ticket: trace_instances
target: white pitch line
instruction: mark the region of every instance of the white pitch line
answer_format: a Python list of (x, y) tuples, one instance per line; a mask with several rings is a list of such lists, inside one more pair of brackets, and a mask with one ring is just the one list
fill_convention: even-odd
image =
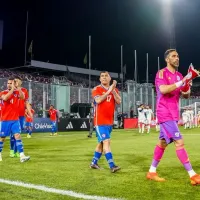
[(0, 183), (4, 183), (6, 184), (18, 186), (30, 189), (34, 189), (50, 193), (61, 194), (59, 195), (70, 196), (76, 198), (80, 198), (88, 200), (123, 200), (121, 199), (114, 198), (99, 196), (87, 195), (68, 190), (64, 190), (52, 188), (41, 185), (36, 185), (22, 182), (18, 181), (13, 181), (4, 179), (0, 179)]

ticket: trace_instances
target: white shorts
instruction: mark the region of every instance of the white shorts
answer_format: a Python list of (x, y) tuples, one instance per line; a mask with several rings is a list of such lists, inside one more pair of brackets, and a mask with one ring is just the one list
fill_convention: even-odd
[(151, 123), (151, 119), (146, 119), (145, 122), (146, 125), (150, 125)]
[(187, 119), (183, 118), (183, 122), (184, 124), (188, 122), (188, 119), (186, 118)]
[(138, 121), (138, 123), (145, 123), (145, 119), (143, 118), (139, 118)]

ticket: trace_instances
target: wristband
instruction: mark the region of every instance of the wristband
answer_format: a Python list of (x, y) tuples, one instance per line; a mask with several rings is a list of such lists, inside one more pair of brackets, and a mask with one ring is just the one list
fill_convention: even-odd
[(182, 80), (180, 81), (179, 81), (175, 83), (176, 87), (177, 88), (181, 87), (183, 84)]

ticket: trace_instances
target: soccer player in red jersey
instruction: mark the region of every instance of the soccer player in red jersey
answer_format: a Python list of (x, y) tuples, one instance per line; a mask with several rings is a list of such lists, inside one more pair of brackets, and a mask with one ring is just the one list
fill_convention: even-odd
[(28, 134), (27, 133), (27, 138), (31, 138), (33, 127), (33, 119), (32, 115), (33, 117), (35, 112), (32, 108), (32, 106), (30, 103), (32, 116), (29, 115), (28, 109), (25, 110), (25, 116), (26, 120), (25, 129), (26, 129)]
[[(28, 90), (25, 88), (21, 87), (21, 84), (22, 86), (22, 81), (20, 77), (16, 76), (14, 77), (14, 81), (18, 83), (18, 86), (22, 88), (21, 89), (24, 95), (24, 99), (19, 99), (19, 109), (18, 107), (19, 115), (19, 120), (22, 132), (24, 130), (25, 118), (25, 110), (27, 107), (28, 112), (30, 117), (32, 117), (32, 115), (30, 105), (28, 99), (29, 101), (29, 97)], [(19, 153), (17, 153), (17, 150), (16, 143), (15, 139), (13, 135), (11, 135), (10, 140), (10, 157), (19, 157)]]
[(29, 160), (31, 156), (25, 156), (24, 153), (23, 146), (20, 134), (21, 131), (19, 123), (19, 116), (18, 107), (19, 99), (23, 99), (24, 95), (21, 89), (19, 86), (18, 82), (14, 81), (14, 78), (9, 78), (7, 83), (7, 87), (8, 89), (1, 92), (1, 96), (0, 96), (2, 103), (1, 117), (0, 122), (1, 120), (0, 140), (0, 159), (2, 162), (2, 154), (1, 154), (3, 147), (4, 142), (6, 137), (12, 135), (14, 135), (16, 141), (17, 149), (20, 155), (20, 162), (24, 162)]
[(50, 105), (50, 106), (49, 110), (45, 110), (49, 113), (52, 127), (52, 133), (50, 134), (51, 136), (54, 135), (56, 136), (57, 134), (57, 120), (59, 123), (59, 117), (58, 110), (55, 109), (53, 105)]
[[(25, 110), (26, 108), (29, 113), (29, 116), (32, 117), (31, 107), (29, 103), (29, 97), (28, 90), (26, 88), (22, 87), (21, 89), (24, 95), (24, 99), (19, 99), (19, 119), (22, 131), (24, 129), (25, 121)], [(22, 81), (20, 77), (15, 77), (15, 81), (17, 81), (17, 83), (18, 81), (20, 88), (22, 84)]]
[(91, 163), (90, 167), (94, 169), (100, 169), (99, 165), (97, 163), (101, 156), (104, 151), (104, 153), (112, 173), (116, 172), (116, 171), (120, 170), (120, 167), (115, 165), (111, 151), (110, 144), (110, 137), (114, 120), (114, 116), (115, 104), (120, 104), (121, 102), (121, 98), (116, 87), (117, 82), (114, 80), (112, 85), (110, 85), (111, 78), (108, 72), (106, 71), (100, 73), (100, 82), (101, 84), (95, 87), (92, 91), (92, 96), (94, 99), (94, 123), (96, 134), (98, 139), (98, 143), (95, 150), (94, 156)]

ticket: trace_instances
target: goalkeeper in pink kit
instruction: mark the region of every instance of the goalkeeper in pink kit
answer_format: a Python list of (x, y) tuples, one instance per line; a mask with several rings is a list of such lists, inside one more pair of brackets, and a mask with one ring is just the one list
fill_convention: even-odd
[(155, 81), (157, 96), (156, 114), (160, 125), (160, 133), (159, 140), (155, 148), (154, 153), (153, 160), (148, 173), (147, 174), (147, 179), (162, 182), (166, 180), (158, 176), (156, 172), (157, 167), (164, 153), (167, 146), (172, 142), (174, 143), (177, 157), (183, 165), (185, 169), (188, 173), (190, 178), (191, 184), (194, 185), (200, 184), (200, 177), (193, 169), (191, 164), (187, 153), (185, 149), (184, 144), (183, 138), (178, 127), (179, 113), (179, 99), (181, 95), (185, 98), (188, 98), (190, 94), (190, 84), (193, 79), (199, 76), (199, 72), (195, 70), (192, 66), (189, 67), (187, 76), (183, 77), (181, 73), (177, 71), (179, 64), (179, 55), (175, 49), (170, 49), (165, 52), (165, 60), (168, 66), (158, 71)]

